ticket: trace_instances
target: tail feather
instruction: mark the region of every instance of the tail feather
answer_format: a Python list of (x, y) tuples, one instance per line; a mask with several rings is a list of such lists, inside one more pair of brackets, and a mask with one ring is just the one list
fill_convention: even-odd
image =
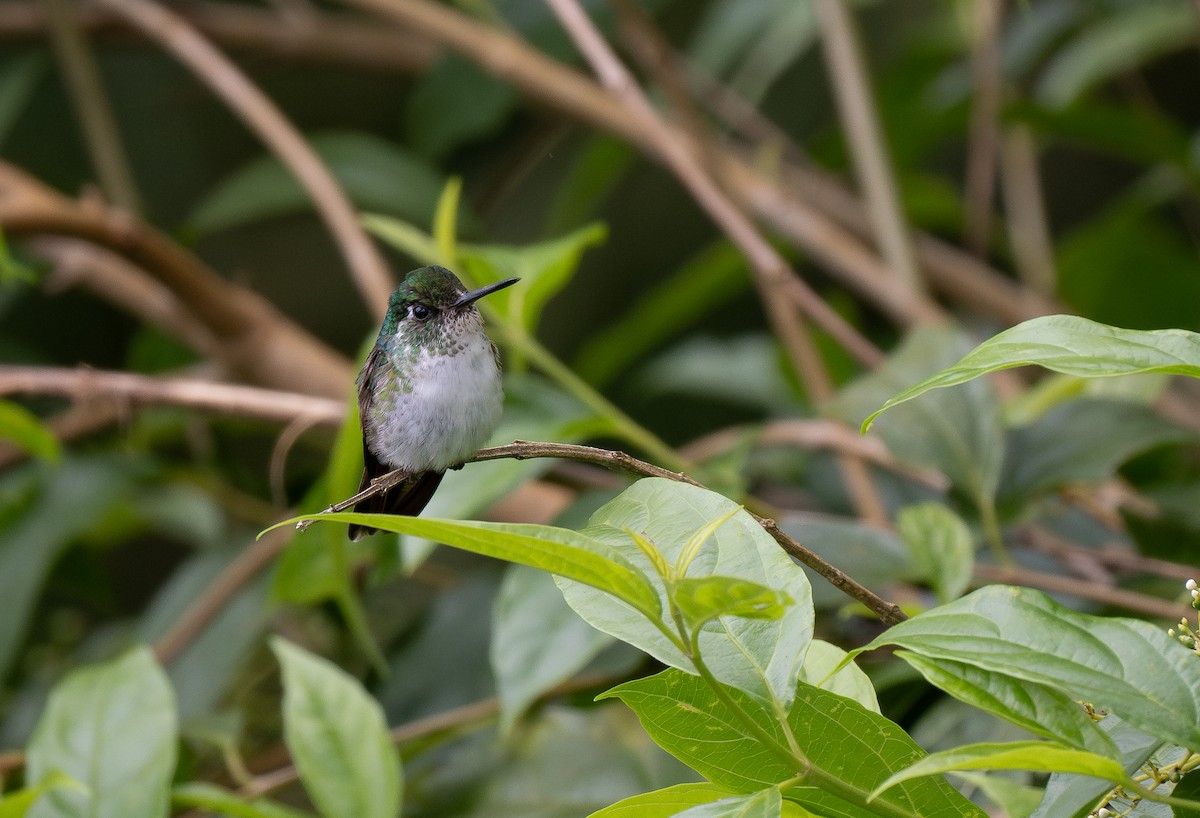
[[(381, 513), (416, 516), (423, 510), (441, 482), (444, 472), (436, 471), (426, 471), (411, 475), (408, 480), (386, 491), (363, 500), (354, 506), (354, 512)], [(391, 470), (381, 464), (370, 452), (365, 451), (366, 464), (358, 491), (366, 489), (373, 479)], [(349, 528), (349, 538), (355, 542), (379, 530), (373, 527), (351, 524)]]

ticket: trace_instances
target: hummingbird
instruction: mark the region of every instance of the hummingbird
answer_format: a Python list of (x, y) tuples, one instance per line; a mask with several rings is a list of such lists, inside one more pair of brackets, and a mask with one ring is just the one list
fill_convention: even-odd
[[(408, 472), (410, 479), (384, 492), (360, 501), (353, 509), (359, 512), (377, 512), (415, 516), (425, 508), (448, 468), (457, 467), (478, 450), (494, 430), (501, 416), (503, 397), (499, 352), (484, 330), (482, 315), (474, 304), (481, 298), (519, 281), (514, 277), (469, 291), (452, 271), (440, 266), (425, 266), (409, 272), (392, 295), (377, 339), (357, 379), (365, 467), (359, 490), (365, 489), (374, 478), (399, 468)], [(349, 537), (355, 541), (378, 530), (370, 527), (351, 524)]]

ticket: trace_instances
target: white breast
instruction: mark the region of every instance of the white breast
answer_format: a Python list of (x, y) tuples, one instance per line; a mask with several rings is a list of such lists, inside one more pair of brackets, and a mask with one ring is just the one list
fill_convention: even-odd
[(482, 446), (495, 428), (501, 415), (503, 397), (500, 373), (491, 342), (481, 333), (453, 355), (422, 354), (411, 364), (410, 391), (397, 390), (394, 403), (381, 428), (372, 448), (381, 461), (393, 468), (404, 468), (414, 471), (443, 470), (463, 462)]

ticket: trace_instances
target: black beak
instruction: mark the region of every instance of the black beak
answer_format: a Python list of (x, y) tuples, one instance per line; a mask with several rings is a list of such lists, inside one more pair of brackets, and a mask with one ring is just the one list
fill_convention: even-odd
[(452, 305), (453, 309), (469, 305), (483, 297), (502, 289), (517, 283), (520, 279), (516, 278), (509, 278), (465, 293), (456, 300)]

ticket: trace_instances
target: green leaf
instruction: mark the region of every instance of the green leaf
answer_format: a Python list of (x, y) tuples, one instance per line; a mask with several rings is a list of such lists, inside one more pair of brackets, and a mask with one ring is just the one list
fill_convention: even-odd
[(175, 770), (177, 731), (174, 697), (169, 682), (148, 648), (138, 647), (108, 662), (71, 671), (53, 690), (27, 748), (27, 777), (39, 782), (57, 769), (87, 789), (56, 788), (47, 792), (31, 811), (38, 818), (74, 818), (80, 814), (96, 818), (159, 818), (167, 813), (170, 783)]
[[(443, 175), (423, 160), (395, 144), (364, 133), (334, 132), (311, 137), (309, 143), (325, 163), (358, 209), (379, 212), (420, 224), (429, 222), (444, 182)], [(189, 226), (202, 235), (264, 219), (311, 210), (309, 195), (274, 155), (266, 155), (246, 164), (227, 177), (202, 199), (188, 219)]]
[(764, 332), (731, 338), (689, 337), (659, 354), (635, 373), (632, 385), (641, 396), (667, 396), (677, 400), (680, 396), (701, 397), (707, 402), (715, 401), (773, 414), (795, 411), (795, 390), (788, 382), (781, 367), (777, 342)]
[(481, 69), (470, 59), (452, 54), (446, 54), (422, 74), (408, 101), (405, 113), (405, 122), (408, 142), (417, 151), (433, 160), (441, 159), (465, 144), (487, 135), (501, 126), (515, 109), (517, 97), (513, 87)]
[(1075, 316), (1055, 315), (1031, 319), (999, 334), (981, 344), (954, 364), (896, 394), (862, 423), (864, 433), (881, 413), (932, 390), (961, 384), (988, 373), (1024, 365), (1038, 365), (1061, 373), (1083, 377), (1103, 377), (1149, 372), (1157, 372), (1200, 377), (1200, 334), (1175, 329), (1142, 331), (1115, 328)]
[[(632, 708), (653, 740), (716, 784), (746, 794), (789, 781), (800, 772), (799, 761), (786, 761), (788, 741), (777, 718), (740, 690), (723, 686), (724, 701), (701, 678), (670, 668), (652, 677), (625, 683), (603, 694), (600, 698), (619, 698)], [(867, 794), (891, 774), (907, 767), (924, 753), (896, 724), (846, 698), (808, 685), (800, 685), (787, 718), (788, 727), (811, 766), (804, 785), (787, 788), (782, 794), (821, 815), (858, 817), (878, 814), (865, 805)], [(884, 800), (897, 814), (923, 818), (959, 818), (984, 815), (941, 779), (922, 779), (886, 794)], [(765, 744), (746, 719), (775, 744)]]
[[(941, 471), (950, 478), (955, 487), (978, 506), (982, 515), (993, 501), (1003, 459), (1003, 436), (997, 398), (989, 383), (981, 380), (964, 389), (926, 396), (880, 423), (879, 432), (896, 458), (913, 465)], [(831, 411), (849, 422), (856, 422), (905, 384), (955, 360), (967, 348), (964, 336), (946, 327), (915, 329), (881, 367), (851, 383), (833, 402)], [(880, 410), (876, 410), (863, 424), (864, 431)], [(894, 398), (884, 407), (901, 402)]]
[[(1109, 782), (1092, 777), (1056, 773), (1051, 775), (1046, 785), (1044, 798), (1029, 818), (1084, 818), (1093, 813), (1098, 801), (1114, 788)], [(1148, 761), (1163, 743), (1159, 740), (1133, 728), (1118, 717), (1110, 714), (1099, 721), (1099, 728), (1117, 748), (1123, 768), (1127, 774), (1132, 774)]]
[(57, 438), (36, 416), (23, 407), (10, 401), (0, 400), (0, 440), (7, 440), (15, 444), (34, 457), (56, 463), (61, 459), (61, 451)]
[(861, 650), (889, 644), (902, 647), (931, 661), (966, 664), (1052, 689), (1119, 716), (1133, 727), (1183, 746), (1200, 746), (1200, 673), (1196, 673), (1195, 657), (1158, 627), (1139, 620), (1090, 616), (1060, 606), (1043, 593), (1029, 589), (990, 585), (951, 603), (923, 613), (893, 627)]
[(914, 561), (923, 576), (927, 578), (942, 603), (958, 598), (967, 587), (973, 571), (974, 544), (970, 531), (958, 515), (941, 504), (929, 502), (903, 508), (897, 516), (897, 530), (908, 545)]
[(707, 522), (692, 533), (679, 549), (675, 559), (672, 577), (683, 578), (688, 568), (693, 562), (706, 541), (742, 507), (738, 506), (730, 510), (726, 513)]
[[(1200, 330), (1200, 316), (1188, 306), (1200, 300), (1200, 278), (1194, 276), (1195, 252), (1187, 234), (1161, 215), (1165, 200), (1174, 199), (1176, 194), (1133, 191), (1106, 211), (1080, 225), (1059, 242), (1057, 258), (1059, 294), (1074, 311), (1109, 325), (1144, 330), (1168, 327)], [(1139, 269), (1137, 298), (1129, 298), (1128, 269)]]
[(875, 689), (868, 675), (854, 663), (846, 663), (847, 651), (820, 639), (813, 639), (808, 649), (799, 679), (803, 682), (853, 700), (868, 710), (879, 713), (880, 709)]
[(678, 818), (780, 818), (783, 804), (778, 788), (770, 787), (749, 795), (737, 795), (714, 802), (691, 807), (677, 814)]
[(1197, 30), (1194, 10), (1184, 3), (1135, 3), (1127, 6), (1117, 6), (1121, 10), (1105, 20), (1083, 27), (1075, 39), (1056, 50), (1055, 55), (1043, 71), (1036, 92), (1039, 98), (1052, 105), (1066, 105), (1093, 87), (1118, 75), (1145, 65), (1157, 56), (1193, 45)]
[(511, 277), (521, 278), (521, 284), (499, 292), (489, 297), (488, 304), (515, 324), (531, 332), (535, 329), (546, 302), (568, 283), (586, 250), (604, 241), (607, 236), (607, 227), (594, 222), (560, 238), (522, 246), (462, 244), (459, 249), (459, 259), (469, 277), (478, 285)]
[(1125, 401), (1081, 399), (1062, 403), (1052, 408), (1032, 423), (1009, 431), (1004, 470), (1001, 481), (1000, 496), (1015, 500), (1033, 498), (1069, 483), (1082, 482), (1098, 482), (1111, 478), (1119, 466), (1134, 455), (1163, 444), (1196, 441), (1196, 433), (1167, 421), (1149, 406)]
[(896, 651), (898, 655), (919, 672), (933, 685), (966, 703), (1053, 741), (1076, 748), (1115, 757), (1116, 749), (1107, 735), (1087, 713), (1071, 694), (971, 665), (946, 659), (930, 660), (908, 651)]
[(402, 785), (399, 756), (390, 739), (381, 707), (364, 692), (360, 684), (338, 667), (282, 639), (274, 638), (270, 644), (282, 667), (284, 691), (283, 709), (284, 737), (300, 777), (313, 802), (324, 815), (363, 818), (394, 818), (400, 814)]
[(648, 352), (701, 320), (713, 310), (727, 304), (749, 286), (745, 260), (739, 251), (726, 241), (720, 241), (703, 248), (667, 278), (642, 295), (620, 318), (610, 322), (583, 345), (575, 362), (575, 370), (588, 381), (599, 386), (607, 385), (619, 374)]
[(172, 790), (171, 797), (173, 805), (178, 808), (186, 808), (199, 809), (237, 818), (313, 818), (310, 813), (302, 812), (264, 798), (246, 799), (233, 792), (209, 783), (196, 781), (180, 785)]
[(385, 530), (425, 537), (464, 550), (537, 568), (584, 583), (610, 594), (644, 615), (657, 617), (661, 610), (658, 598), (651, 586), (638, 570), (610, 546), (577, 532), (541, 525), (456, 521), (382, 514), (342, 513), (302, 516), (280, 523), (274, 527), (290, 525), (302, 519), (363, 524)]
[[(723, 682), (739, 688), (760, 701), (787, 708), (812, 632), (811, 589), (804, 573), (746, 512), (738, 511), (713, 533), (688, 570), (693, 577), (734, 577), (766, 587), (793, 600), (777, 620), (754, 620), (736, 616), (722, 616), (699, 632), (699, 647), (714, 675)], [(704, 489), (656, 477), (639, 481), (594, 513), (583, 533), (612, 547), (649, 579), (664, 610), (669, 610), (668, 590), (651, 563), (625, 531), (634, 529), (656, 546), (670, 563), (696, 531), (739, 507), (732, 500)], [(568, 603), (595, 627), (645, 651), (666, 664), (692, 671), (692, 663), (650, 622), (609, 597), (582, 586), (559, 581)]]
[[(676, 785), (655, 791), (632, 796), (591, 814), (588, 818), (669, 818), (680, 815), (682, 810), (702, 805), (709, 805), (736, 794), (727, 789), (708, 783), (690, 783)], [(812, 814), (796, 803), (785, 801), (774, 814), (787, 818), (812, 818)]]
[(613, 190), (624, 180), (639, 154), (631, 145), (613, 136), (598, 134), (588, 137), (562, 182), (548, 209), (543, 230), (543, 235), (557, 235), (577, 227), (593, 217), (596, 211)]
[(532, 568), (516, 565), (507, 571), (493, 611), (493, 633), (490, 652), (500, 705), (502, 731), (510, 730), (521, 713), (542, 693), (577, 673), (614, 640), (586, 623), (567, 605), (550, 575)]
[(1110, 758), (1044, 741), (1020, 741), (1007, 743), (983, 743), (964, 746), (926, 756), (905, 769), (892, 775), (872, 792), (872, 797), (876, 797), (898, 783), (954, 770), (1000, 769), (1069, 773), (1098, 777), (1117, 783), (1127, 781), (1122, 765)]
[[(1188, 799), (1194, 801), (1200, 801), (1200, 773), (1194, 770), (1183, 776), (1175, 786), (1171, 792), (1172, 797)], [(1173, 818), (1200, 818), (1200, 809), (1190, 808), (1182, 806), (1172, 806)]]
[(133, 475), (133, 464), (129, 461), (108, 457), (73, 458), (48, 473), (32, 464), (13, 470), (0, 481), (0, 501), (4, 502), (4, 536), (0, 538), (0, 599), (4, 599), (4, 613), (0, 618), (0, 677), (4, 676), (23, 639), (45, 578), (61, 553), (79, 536), (93, 527), (125, 494)]
[(436, 264), (446, 264), (447, 260), (442, 257), (440, 248), (432, 235), (404, 221), (381, 214), (367, 213), (360, 216), (360, 222), (367, 231), (395, 249), (405, 253), (421, 265)]
[(784, 593), (754, 582), (723, 576), (709, 576), (701, 578), (683, 578), (672, 583), (671, 594), (673, 600), (691, 629), (698, 629), (706, 623), (721, 616), (733, 616), (754, 619), (774, 620), (781, 618), (792, 600)]
[(24, 818), (32, 808), (35, 802), (46, 793), (58, 788), (72, 789), (83, 794), (87, 793), (86, 788), (59, 770), (53, 770), (35, 784), (0, 796), (0, 818)]

